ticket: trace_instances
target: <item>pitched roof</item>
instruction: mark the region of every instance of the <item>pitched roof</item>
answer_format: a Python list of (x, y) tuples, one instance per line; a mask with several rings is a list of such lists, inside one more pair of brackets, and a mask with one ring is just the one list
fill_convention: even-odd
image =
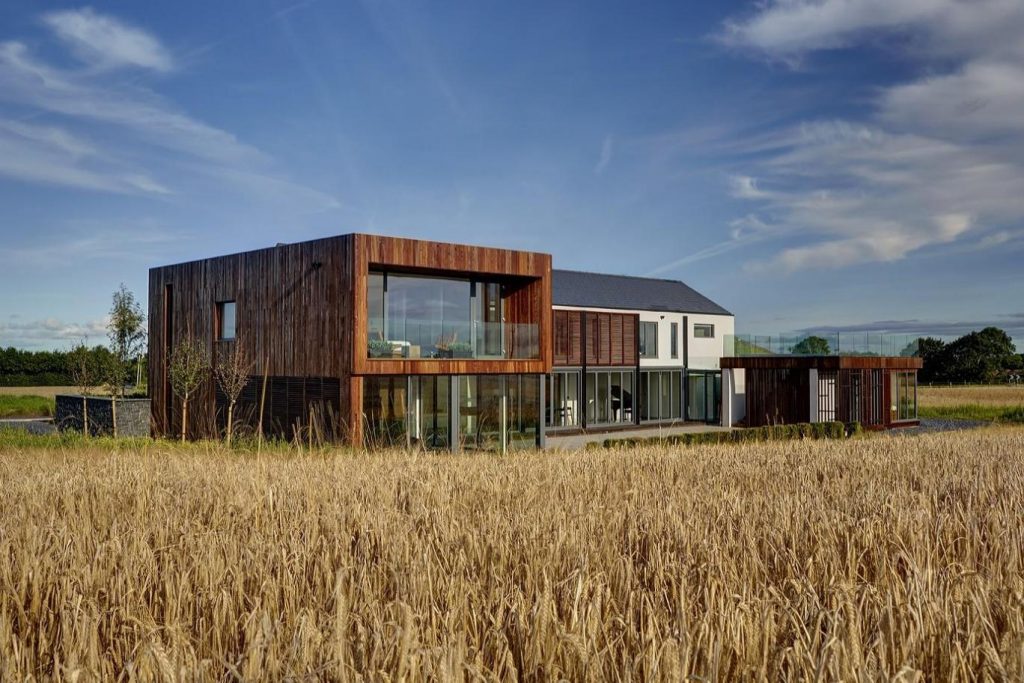
[(554, 269), (552, 273), (552, 301), (553, 305), (600, 308), (657, 311), (721, 315), (732, 315), (730, 312), (680, 281)]

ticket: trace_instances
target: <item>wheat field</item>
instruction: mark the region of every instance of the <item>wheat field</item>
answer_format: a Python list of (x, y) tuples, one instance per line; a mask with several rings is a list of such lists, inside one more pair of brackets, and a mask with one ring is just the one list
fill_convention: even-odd
[(160, 444), (125, 452), (4, 448), (0, 460), (0, 680), (582, 680), (803, 680), (1021, 680), (1024, 676), (1024, 429), (994, 428), (954, 434), (661, 449), (497, 456), (324, 453), (241, 455), (205, 445), (182, 449)]
[(936, 386), (922, 386), (918, 388), (919, 403), (922, 408), (962, 406), (971, 405), (990, 407), (1015, 407), (1024, 406), (1024, 385), (990, 385), (986, 386), (954, 386), (950, 387)]

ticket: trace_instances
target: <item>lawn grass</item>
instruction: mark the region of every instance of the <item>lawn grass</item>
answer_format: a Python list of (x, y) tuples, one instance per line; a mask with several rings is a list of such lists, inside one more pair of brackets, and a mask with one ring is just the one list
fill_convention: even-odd
[(1024, 407), (1009, 407), (994, 405), (964, 404), (960, 405), (919, 406), (919, 417), (933, 419), (953, 419), (983, 421), (1006, 423), (1024, 423)]
[(0, 419), (17, 418), (53, 417), (55, 402), (53, 398), (28, 395), (0, 395)]

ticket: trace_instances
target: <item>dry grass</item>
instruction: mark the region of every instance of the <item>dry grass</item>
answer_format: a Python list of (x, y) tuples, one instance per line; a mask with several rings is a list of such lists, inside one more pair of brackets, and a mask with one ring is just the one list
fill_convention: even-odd
[[(81, 393), (80, 388), (71, 386), (35, 386), (33, 387), (0, 387), (0, 395), (29, 396), (37, 396), (47, 398), (52, 398), (59, 394), (68, 394), (77, 395)], [(102, 388), (97, 387), (91, 392), (100, 396), (104, 393)]]
[(993, 385), (995, 386), (929, 387), (919, 387), (919, 405), (924, 408), (975, 405), (993, 407), (1013, 407), (1024, 406), (1024, 385)]
[(160, 446), (136, 452), (5, 450), (0, 459), (0, 681), (57, 677), (82, 680), (284, 680), (682, 680), (689, 674), (704, 680), (1021, 680), (1024, 676), (1024, 431), (1005, 428), (957, 434), (811, 442), (515, 456), (275, 455), (260, 459), (210, 450)]

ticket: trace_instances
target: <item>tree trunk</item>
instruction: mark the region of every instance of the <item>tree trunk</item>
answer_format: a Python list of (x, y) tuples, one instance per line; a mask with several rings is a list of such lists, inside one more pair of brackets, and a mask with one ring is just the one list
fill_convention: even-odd
[(89, 436), (88, 410), (87, 405), (87, 396), (83, 394), (82, 398), (83, 408), (83, 434), (85, 437)]
[(112, 433), (114, 438), (117, 438), (118, 434), (117, 423), (117, 397), (112, 395), (111, 398), (112, 422)]
[(188, 396), (186, 394), (182, 402), (182, 415), (181, 438), (183, 444), (186, 440), (187, 425), (188, 415)]
[(229, 401), (227, 412), (226, 444), (229, 448), (231, 444), (233, 425), (233, 413), (234, 401)]

